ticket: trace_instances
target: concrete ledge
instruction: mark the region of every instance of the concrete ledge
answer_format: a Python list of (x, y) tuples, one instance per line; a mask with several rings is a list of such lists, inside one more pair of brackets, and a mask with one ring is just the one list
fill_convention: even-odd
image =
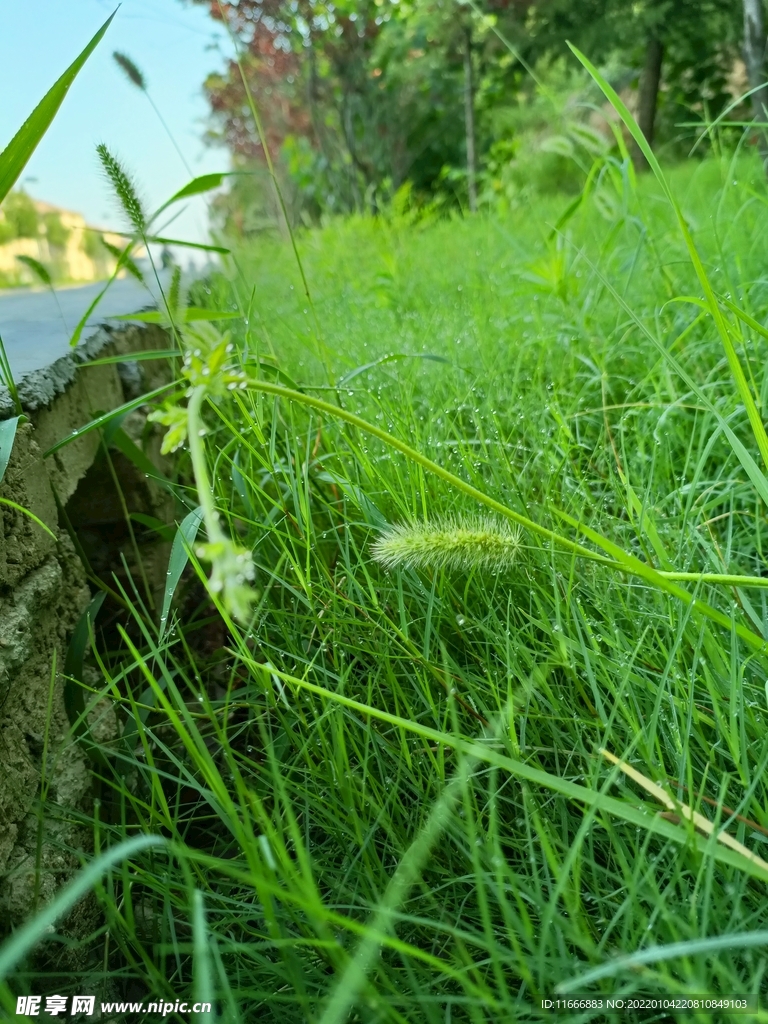
[[(72, 632), (92, 594), (87, 573), (64, 523), (59, 521), (57, 502), (66, 510), (80, 552), (90, 545), (101, 560), (97, 571), (110, 573), (123, 554), (136, 561), (117, 520), (124, 520), (122, 500), (127, 500), (131, 509), (169, 520), (173, 511), (168, 496), (116, 452), (106, 461), (97, 431), (82, 436), (46, 459), (43, 452), (101, 412), (108, 411), (168, 381), (165, 361), (130, 361), (136, 352), (168, 348), (168, 336), (158, 327), (130, 326), (117, 329), (102, 326), (76, 350), (24, 375), (17, 386), (30, 422), (19, 425), (0, 495), (31, 511), (55, 533), (56, 541), (24, 514), (0, 503), (0, 833), (0, 932), (17, 925), (32, 912), (36, 888), (41, 902), (49, 901), (77, 864), (76, 850), (88, 845), (89, 834), (74, 824), (77, 813), (91, 813), (91, 774), (83, 753), (72, 740), (64, 703), (61, 673)], [(49, 801), (61, 807), (61, 814), (41, 822), (36, 807), (44, 777)], [(162, 571), (167, 563), (167, 545), (149, 540), (146, 545), (147, 562)], [(138, 410), (123, 426), (137, 441), (146, 434), (146, 417)], [(0, 420), (15, 413), (6, 389), (0, 389)], [(159, 440), (150, 433), (144, 452), (159, 464)], [(82, 365), (97, 356), (124, 356), (125, 363)], [(42, 827), (42, 862), (36, 866), (38, 831)], [(48, 733), (48, 765), (42, 764), (46, 728)], [(123, 494), (119, 501), (112, 474), (116, 474)], [(51, 691), (54, 663), (58, 672)]]

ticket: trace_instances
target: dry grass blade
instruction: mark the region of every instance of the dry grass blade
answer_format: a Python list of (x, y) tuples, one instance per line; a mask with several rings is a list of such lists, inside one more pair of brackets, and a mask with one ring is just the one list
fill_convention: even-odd
[[(712, 822), (688, 805), (677, 802), (662, 788), (631, 766), (604, 748), (599, 751), (606, 759), (620, 768), (620, 770), (653, 796), (669, 810), (693, 823), (695, 827), (709, 837), (716, 831)], [(759, 857), (725, 831), (716, 832), (716, 839), (723, 844), (746, 858), (768, 875), (768, 863)]]

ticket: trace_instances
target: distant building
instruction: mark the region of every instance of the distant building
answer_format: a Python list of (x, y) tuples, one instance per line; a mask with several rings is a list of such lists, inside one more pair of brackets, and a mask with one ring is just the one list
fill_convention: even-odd
[[(19, 255), (30, 257), (43, 265), (56, 283), (82, 283), (108, 278), (115, 271), (116, 259), (106, 245), (122, 249), (128, 241), (118, 234), (88, 226), (82, 214), (59, 208), (47, 203), (33, 199), (23, 192), (10, 193), (0, 208), (0, 288), (40, 283), (33, 271), (18, 259)], [(147, 255), (142, 248), (136, 253), (139, 257)]]

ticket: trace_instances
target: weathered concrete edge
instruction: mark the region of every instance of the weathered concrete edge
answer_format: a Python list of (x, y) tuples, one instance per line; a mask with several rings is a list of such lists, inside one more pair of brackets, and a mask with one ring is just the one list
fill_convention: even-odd
[[(153, 361), (134, 362), (139, 352), (169, 348), (166, 332), (156, 325), (121, 323), (96, 329), (80, 347), (41, 372), (26, 374), (19, 384), (36, 380), (37, 387), (25, 402), (30, 421), (19, 428), (0, 490), (15, 502), (15, 507), (0, 505), (0, 703), (4, 709), (0, 721), (0, 934), (28, 919), (38, 886), (40, 898), (49, 903), (78, 867), (80, 857), (70, 851), (89, 850), (89, 833), (75, 825), (69, 811), (89, 815), (93, 779), (80, 744), (71, 742), (69, 718), (63, 700), (62, 678), (57, 679), (50, 704), (51, 664), (63, 665), (73, 628), (91, 596), (83, 568), (66, 531), (60, 525), (53, 489), (65, 506), (91, 469), (101, 444), (97, 431), (85, 434), (46, 459), (43, 453), (54, 443), (93, 418), (96, 409), (115, 409), (126, 401), (167, 382), (167, 365)], [(132, 510), (135, 489), (136, 510), (167, 519), (166, 512), (155, 506), (151, 484), (117, 453), (115, 467)], [(36, 868), (40, 820), (33, 806), (44, 773), (42, 736), (49, 733), (56, 752), (53, 770), (47, 775), (51, 804), (66, 809), (60, 821), (57, 812), (44, 818), (44, 842)], [(86, 911), (79, 905), (62, 928), (78, 939), (96, 927), (97, 919), (80, 920)], [(115, 714), (105, 705), (98, 714), (103, 741), (112, 742), (119, 733)], [(58, 544), (17, 508), (29, 509), (58, 535)], [(81, 365), (100, 355), (116, 356), (120, 361), (91, 366)], [(100, 495), (100, 478), (97, 473), (83, 502)], [(126, 431), (139, 444), (140, 424), (125, 424)], [(159, 464), (159, 441), (147, 455)], [(164, 572), (169, 557), (166, 550), (156, 562)], [(15, 413), (8, 401), (0, 417)], [(147, 502), (142, 505), (143, 489), (148, 491)]]
[[(74, 379), (79, 365), (97, 357), (113, 340), (113, 335), (127, 329), (129, 324), (122, 323), (116, 327), (105, 324), (101, 325), (72, 351), (46, 367), (27, 373), (16, 382), (17, 389), (23, 410), (29, 413), (34, 412), (51, 404), (54, 399), (65, 392)], [(0, 419), (5, 419), (15, 414), (16, 410), (8, 388), (0, 384)], [(131, 360), (127, 354), (126, 361)]]

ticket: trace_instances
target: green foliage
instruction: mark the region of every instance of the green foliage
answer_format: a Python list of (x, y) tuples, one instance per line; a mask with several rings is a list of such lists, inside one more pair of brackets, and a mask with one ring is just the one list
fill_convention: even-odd
[[(585, 182), (596, 144), (610, 149), (615, 141), (594, 106), (604, 103), (574, 72), (566, 41), (574, 41), (598, 64), (619, 92), (637, 94), (652, 41), (661, 42), (662, 88), (654, 94), (656, 139), (671, 154), (687, 154), (696, 125), (716, 117), (732, 99), (734, 69), (741, 53), (742, 7), (727, 0), (643, 0), (632, 5), (620, 0), (524, 0), (520, 3), (442, 0), (392, 3), (355, 0), (339, 5), (306, 7), (281, 0), (240, 0), (239, 4), (198, 0), (226, 23), (241, 47), (239, 63), (210, 76), (206, 84), (212, 107), (212, 135), (229, 146), (240, 166), (256, 167), (265, 156), (254, 129), (249, 89), (265, 125), (265, 140), (284, 185), (293, 219), (315, 222), (327, 213), (379, 211), (407, 180), (426, 205), (436, 201), (444, 210), (467, 207), (466, 51), (471, 53), (477, 167), (492, 184), (484, 199), (501, 194), (505, 200), (529, 190), (578, 192)], [(250, 187), (223, 204), (227, 226), (256, 231), (271, 216), (269, 190)]]
[(84, 233), (83, 242), (83, 249), (86, 255), (91, 259), (98, 262), (104, 259), (108, 251), (104, 244), (103, 236), (98, 231), (88, 230)]
[(20, 255), (15, 258), (20, 262), (25, 265), (41, 283), (48, 287), (52, 287), (52, 279), (49, 271), (41, 262), (27, 255)]
[(33, 200), (25, 192), (13, 192), (7, 196), (2, 206), (6, 228), (6, 240), (11, 240), (17, 238), (37, 238), (39, 233), (39, 216)]
[[(762, 985), (756, 933), (765, 927), (762, 862), (658, 815), (659, 806), (597, 752), (604, 747), (759, 854), (766, 831), (765, 654), (761, 597), (766, 587), (764, 503), (741, 458), (758, 448), (711, 318), (689, 300), (707, 294), (673, 210), (648, 178), (636, 189), (628, 163), (604, 160), (579, 203), (557, 195), (511, 205), (507, 217), (410, 221), (406, 198), (389, 217), (336, 220), (301, 240), (322, 338), (333, 342), (329, 390), (289, 248), (270, 238), (237, 253), (240, 273), (195, 286), (196, 306), (243, 312), (225, 334), (208, 324), (180, 323), (185, 379), (159, 420), (178, 430), (180, 471), (200, 497), (201, 543), (179, 539), (168, 570), (176, 612), (158, 626), (135, 604), (121, 642), (96, 637), (101, 684), (86, 694), (86, 708), (108, 696), (124, 723), (121, 754), (102, 744), (112, 817), (95, 822), (102, 850), (130, 835), (162, 833), (195, 877), (194, 889), (151, 851), (134, 853), (135, 872), (114, 878), (100, 897), (111, 931), (107, 970), (145, 988), (206, 982), (232, 1020), (419, 1022), (515, 1020), (533, 1017), (537, 999), (594, 971), (594, 993), (754, 993)], [(759, 271), (768, 257), (768, 199), (757, 160), (688, 165), (668, 182), (711, 278), (756, 402), (764, 403), (768, 297)], [(94, 932), (91, 965), (77, 975), (98, 987), (104, 971), (103, 935)], [(383, 532), (400, 551), (392, 569), (376, 564)]]
[(728, 80), (739, 57), (743, 28), (743, 5), (724, 0), (642, 0), (629, 6), (622, 0), (547, 0), (543, 3), (530, 5), (531, 50), (561, 56), (566, 39), (578, 46), (597, 64), (607, 67), (612, 57), (616, 83), (625, 86), (635, 83), (644, 61), (648, 40), (653, 36), (661, 40), (664, 51), (664, 88), (660, 95), (660, 125), (667, 141), (677, 137), (676, 122), (689, 119), (693, 110), (703, 119), (717, 115), (732, 98), (728, 90)]
[[(520, 147), (496, 152), (506, 212), (475, 219), (435, 218), (409, 182), (389, 182), (382, 217), (336, 218), (290, 247), (271, 237), (241, 245), (226, 273), (196, 285), (187, 311), (177, 281), (162, 313), (180, 346), (179, 380), (104, 415), (50, 447), (48, 455), (143, 404), (165, 398), (151, 419), (169, 428), (164, 447), (177, 450), (181, 511), (159, 623), (128, 586), (119, 595), (125, 618), (95, 635), (89, 677), (78, 637), (76, 676), (90, 679), (74, 706), (90, 751), (100, 753), (99, 805), (76, 819), (94, 830), (94, 853), (73, 883), (0, 949), (0, 961), (19, 992), (41, 989), (215, 995), (222, 1020), (433, 1024), (537, 1019), (539, 998), (558, 992), (756, 995), (764, 986), (767, 779), (766, 652), (766, 458), (768, 193), (757, 160), (723, 157), (665, 175), (646, 146), (657, 179), (636, 180), (620, 133), (613, 152), (563, 107), (538, 152), (579, 163), (585, 189), (574, 198), (554, 192), (565, 171), (556, 161), (546, 188), (528, 189), (502, 166), (525, 158), (536, 124), (512, 123)], [(104, 917), (77, 939), (78, 973), (63, 973), (59, 915), (91, 891)], [(148, 225), (129, 178), (105, 150), (101, 158), (138, 234)], [(104, 700), (119, 717), (119, 744), (100, 741), (88, 717)], [(606, 81), (590, 68), (642, 148), (635, 124)], [(694, 810), (707, 819), (708, 837), (689, 827)], [(461, 188), (456, 167), (441, 179)]]
[(56, 250), (63, 250), (66, 246), (71, 233), (69, 229), (64, 225), (59, 214), (54, 212), (45, 214), (42, 219), (46, 237), (50, 246)]
[(579, 194), (593, 169), (615, 151), (615, 141), (607, 120), (595, 111), (599, 94), (591, 80), (560, 62), (545, 67), (546, 87), (532, 83), (527, 93), (516, 106), (500, 108), (488, 113), (489, 133), (498, 140), (489, 147), (481, 177), (483, 198), (486, 203), (506, 206), (538, 195)]

